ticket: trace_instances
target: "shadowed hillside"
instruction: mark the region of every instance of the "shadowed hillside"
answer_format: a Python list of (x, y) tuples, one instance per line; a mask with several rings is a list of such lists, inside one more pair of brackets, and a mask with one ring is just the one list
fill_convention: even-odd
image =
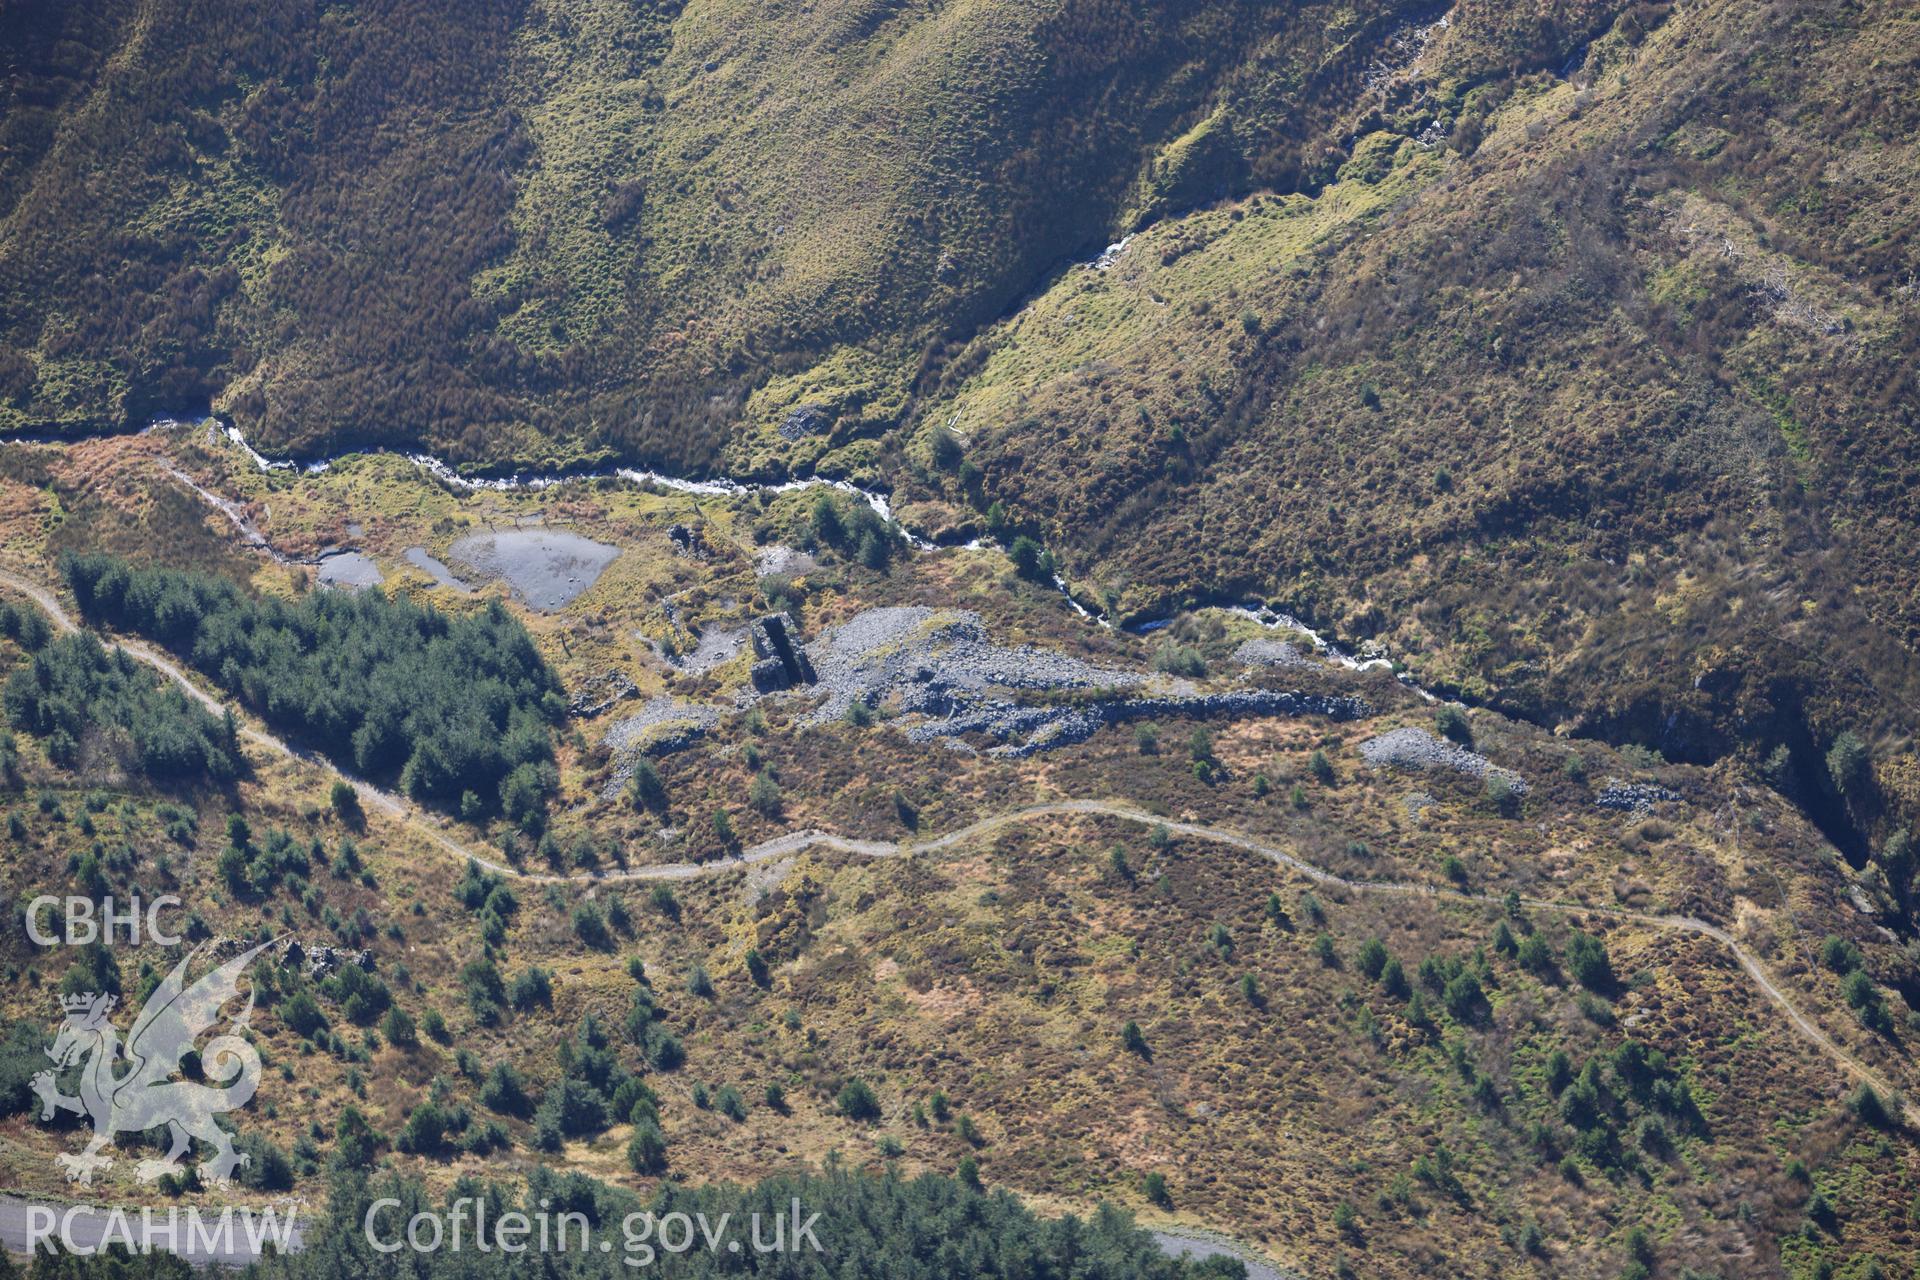
[[(1153, 207), (1312, 176), (1325, 158), (1319, 131), (1347, 107), (1414, 7), (1103, 2), (807, 5), (554, 3), (287, 5), (242, 14), (206, 0), (157, 0), (116, 6), (18, 5), (1, 20), (10, 56), (0, 253), (8, 286), (0, 342), (4, 422), (60, 430), (126, 423), (212, 401), (267, 446), (305, 452), (364, 442), (419, 443), (473, 461), (554, 460), (607, 450), (681, 467), (704, 467), (732, 434), (768, 430), (801, 404), (836, 439), (899, 421), (927, 351), (988, 321), (1070, 255), (1097, 249), (1137, 201)], [(1489, 33), (1524, 50), (1540, 30)], [(825, 441), (782, 450), (811, 463)]]

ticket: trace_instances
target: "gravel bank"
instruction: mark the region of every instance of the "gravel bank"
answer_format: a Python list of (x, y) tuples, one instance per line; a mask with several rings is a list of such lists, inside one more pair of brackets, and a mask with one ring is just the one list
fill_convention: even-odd
[(809, 553), (779, 544), (770, 544), (759, 551), (756, 557), (756, 572), (761, 576), (795, 576), (811, 572), (818, 567), (818, 560)]
[(1274, 668), (1311, 668), (1318, 665), (1290, 643), (1266, 638), (1256, 638), (1245, 641), (1234, 650), (1233, 659), (1244, 666)]
[(1376, 768), (1395, 766), (1418, 769), (1439, 768), (1451, 769), (1480, 781), (1495, 776), (1505, 779), (1516, 794), (1525, 794), (1530, 787), (1521, 775), (1511, 770), (1495, 765), (1484, 756), (1418, 728), (1407, 727), (1396, 729), (1367, 740), (1359, 749), (1362, 759)]
[(904, 606), (868, 610), (804, 647), (826, 698), (810, 717), (817, 722), (841, 716), (857, 700), (873, 707), (897, 698), (899, 711), (938, 716), (950, 715), (995, 690), (1047, 691), (1135, 687), (1147, 681), (1141, 673), (1098, 666), (1070, 656), (1029, 647), (1002, 647), (989, 643), (981, 617), (973, 611)]
[(747, 639), (747, 630), (742, 627), (711, 627), (699, 635), (694, 648), (679, 656), (669, 656), (657, 642), (647, 640), (661, 660), (682, 674), (691, 675), (702, 674), (730, 660), (740, 652)]

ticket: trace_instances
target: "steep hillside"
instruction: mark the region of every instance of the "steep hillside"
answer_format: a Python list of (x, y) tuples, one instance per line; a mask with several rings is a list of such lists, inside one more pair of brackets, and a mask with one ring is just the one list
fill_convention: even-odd
[[(1912, 586), (1920, 299), (1915, 295), (1913, 74), (1920, 27), (1901, 5), (1723, 3), (1636, 7), (1558, 73), (1479, 83), (1460, 73), (1447, 29), (1402, 77), (1410, 108), (1373, 115), (1331, 184), (1310, 195), (1258, 195), (1152, 225), (1101, 271), (1074, 270), (951, 363), (910, 450), (923, 488), (954, 503), (999, 501), (1009, 523), (1041, 534), (1085, 595), (1128, 617), (1152, 616), (1189, 599), (1255, 594), (1283, 601), (1470, 697), (1699, 761), (1741, 751), (1809, 809), (1855, 859), (1893, 837), (1920, 806), (1920, 771), (1910, 748), (1920, 622)], [(1847, 732), (1867, 750), (1850, 777), (1837, 777), (1826, 757)]]
[[(1132, 206), (1296, 177), (1318, 161), (1299, 150), (1364, 89), (1366, 70), (1413, 10), (1409, 0), (1360, 6), (1052, 2), (823, 5), (551, 3), (287, 5), (262, 16), (206, 0), (149, 0), (84, 12), (68, 5), (16, 5), (0, 20), (11, 71), (0, 229), (6, 422), (61, 430), (120, 423), (213, 401), (265, 444), (298, 451), (362, 442), (419, 443), (474, 461), (544, 460), (607, 450), (684, 467), (704, 466), (731, 435), (769, 430), (799, 404), (842, 434), (898, 421), (927, 352), (989, 320), (1071, 254), (1096, 248)], [(1184, 169), (1161, 154), (1170, 147), (1194, 153)]]

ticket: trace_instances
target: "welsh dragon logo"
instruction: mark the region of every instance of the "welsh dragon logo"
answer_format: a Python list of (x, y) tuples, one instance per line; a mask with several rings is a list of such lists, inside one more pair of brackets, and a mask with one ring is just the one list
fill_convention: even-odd
[(172, 1145), (163, 1159), (141, 1161), (136, 1172), (143, 1183), (177, 1171), (194, 1138), (214, 1149), (215, 1155), (198, 1167), (203, 1181), (225, 1186), (248, 1157), (234, 1149), (232, 1136), (215, 1124), (215, 1115), (247, 1104), (258, 1086), (262, 1068), (258, 1052), (239, 1034), (247, 1027), (254, 1000), (250, 986), (245, 1005), (223, 1034), (210, 1040), (201, 1056), (202, 1075), (213, 1084), (174, 1079), (197, 1039), (216, 1024), (223, 1006), (238, 996), (240, 975), (272, 941), (256, 946), (187, 985), (187, 970), (208, 946), (191, 951), (155, 989), (136, 1018), (123, 1046), (108, 1018), (117, 1001), (111, 994), (88, 993), (62, 997), (65, 1020), (48, 1054), (60, 1071), (82, 1063), (78, 1098), (59, 1093), (53, 1069), (35, 1075), (31, 1087), (41, 1100), (43, 1122), (63, 1110), (85, 1115), (95, 1130), (84, 1151), (57, 1156), (70, 1181), (90, 1187), (94, 1173), (113, 1162), (104, 1152), (118, 1133), (144, 1132), (165, 1126)]

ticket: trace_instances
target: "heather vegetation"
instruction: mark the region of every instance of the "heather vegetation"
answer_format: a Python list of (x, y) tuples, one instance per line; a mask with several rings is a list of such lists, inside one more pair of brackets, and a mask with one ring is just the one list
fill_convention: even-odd
[[(897, 13), (865, 23), (789, 13), (781, 40), (755, 40), (756, 15), (731, 0), (674, 10), (594, 8), (592, 21), (506, 4), (458, 15), (410, 5), (350, 22), (310, 4), (239, 24), (192, 0), (12, 9), (0, 180), (0, 425), (78, 431), (211, 403), (275, 450), (418, 443), (483, 466), (619, 455), (679, 468), (855, 474), (893, 486), (929, 532), (1002, 536), (1037, 580), (1063, 569), (1082, 598), (1135, 617), (1182, 600), (1261, 593), (1352, 639), (1379, 639), (1431, 685), (1695, 762), (1740, 755), (1793, 795), (1857, 864), (1920, 813), (1906, 712), (1920, 676), (1911, 661), (1912, 207), (1901, 17), (1893, 4), (1465, 3), (1440, 26), (1421, 5), (1147, 6), (1117, 22), (1046, 4), (1013, 20)], [(892, 540), (855, 529), (842, 554), (880, 566)], [(1126, 231), (1138, 233), (1101, 271), (1063, 268)], [(1842, 786), (1826, 765), (1844, 733), (1866, 750)], [(758, 83), (806, 87), (765, 100), (741, 89)]]
[[(51, 758), (48, 735), (17, 729), (14, 784), (0, 791), (11, 850), (1, 869), (9, 899), (76, 890), (96, 899), (164, 886), (196, 904), (189, 935), (297, 937), (301, 951), (261, 974), (254, 1023), (270, 1076), (243, 1122), (265, 1181), (318, 1199), (335, 1173), (415, 1183), (440, 1198), (484, 1161), (508, 1161), (556, 1182), (589, 1175), (621, 1196), (702, 1195), (705, 1183), (752, 1183), (770, 1167), (947, 1176), (964, 1193), (1112, 1199), (1162, 1221), (1206, 1224), (1278, 1254), (1303, 1274), (1420, 1274), (1424, 1259), (1541, 1259), (1575, 1277), (1616, 1275), (1638, 1224), (1680, 1223), (1649, 1234), (1648, 1266), (1711, 1271), (1710, 1260), (1736, 1248), (1795, 1262), (1907, 1256), (1895, 1242), (1907, 1173), (1898, 1099), (1883, 1090), (1839, 1101), (1833, 1063), (1775, 1020), (1778, 1016), (1716, 942), (1642, 927), (1600, 912), (1543, 912), (1530, 899), (1620, 903), (1778, 929), (1779, 944), (1753, 941), (1793, 998), (1848, 1050), (1908, 1085), (1899, 949), (1831, 907), (1835, 873), (1789, 812), (1762, 792), (1739, 801), (1737, 839), (1687, 805), (1663, 804), (1660, 819), (1613, 814), (1563, 767), (1570, 745), (1488, 711), (1437, 721), (1436, 711), (1384, 674), (1286, 668), (1277, 679), (1364, 693), (1379, 708), (1363, 721), (1157, 717), (1144, 755), (1134, 725), (1112, 727), (1036, 762), (959, 752), (912, 739), (912, 717), (882, 704), (860, 723), (807, 718), (805, 693), (765, 696), (714, 723), (703, 740), (626, 764), (595, 737), (644, 703), (577, 715), (552, 739), (567, 791), (540, 835), (428, 823), (475, 853), (464, 859), (324, 770), (255, 752), (254, 771), (227, 786), (158, 800), (134, 779), (85, 778)], [(421, 624), (420, 590), (297, 593), (298, 569), (261, 559), (251, 592), (202, 576), (100, 562), (76, 576), (75, 599), (117, 592), (132, 631), (237, 606), (252, 632), (329, 640), (388, 635), (378, 620), (411, 616), (427, 632), (485, 620), (488, 607), (442, 597), (462, 611)], [(1149, 671), (1163, 639), (1114, 635), (1076, 621), (993, 551), (899, 558), (879, 574), (829, 550), (799, 588), (808, 638), (865, 605), (973, 590), (1044, 646), (1100, 645), (1103, 659)], [(54, 967), (17, 937), (0, 938), (9, 987), (0, 1090), (19, 1098), (44, 1037), (49, 992), (118, 989), (132, 1001), (163, 973), (164, 954), (93, 949)], [(726, 857), (789, 830), (928, 840), (1050, 794), (1121, 797), (1168, 821), (1120, 822), (1094, 815), (1023, 822), (905, 858), (867, 858), (825, 847), (741, 867)], [(1529, 782), (1538, 827), (1500, 814), (1471, 775), (1401, 773), (1369, 765), (1358, 746), (1389, 725), (1468, 734), (1476, 750)], [(604, 671), (644, 592), (583, 612), (529, 616), (527, 636), (572, 686)], [(1315, 883), (1233, 845), (1194, 839), (1183, 824), (1200, 819), (1357, 877), (1461, 887), (1488, 900), (1440, 903)], [(1153, 678), (1198, 682), (1264, 680), (1235, 657), (1255, 624), (1223, 614), (1169, 628), (1197, 662)], [(722, 547), (728, 521), (744, 517), (786, 540), (812, 531), (818, 494), (710, 505), (706, 541)], [(753, 562), (662, 554), (687, 610), (722, 610)], [(1804, 1161), (1842, 1235), (1802, 1236), (1804, 1184), (1774, 1178), (1776, 1141)], [(1727, 876), (1763, 862), (1816, 935), (1793, 933), (1794, 915), (1734, 894)], [(580, 487), (513, 503), (655, 511), (648, 496)], [(352, 473), (288, 484), (274, 503), (278, 519), (332, 487), (361, 483)], [(1209, 1123), (1166, 1123), (1136, 1159), (1127, 1136), (1140, 1115), (1171, 1107)], [(638, 675), (673, 689), (737, 688), (745, 673)], [(1597, 780), (1642, 765), (1582, 740), (1577, 747)], [(694, 875), (633, 884), (616, 877), (664, 860), (695, 863)], [(19, 1120), (20, 1142), (60, 1149), (71, 1133)], [(1328, 1166), (1329, 1135), (1365, 1144), (1369, 1158)], [(1671, 787), (1705, 796), (1706, 774), (1656, 766)], [(1754, 1204), (1746, 1216), (1724, 1209), (1720, 1188), (1738, 1186)], [(185, 1200), (201, 1193), (189, 1179), (145, 1193)], [(178, 651), (195, 679), (218, 687), (194, 656), (197, 640)], [(0, 652), (17, 670), (34, 660), (16, 638)], [(170, 437), (124, 442), (133, 451), (174, 446)], [(1821, 966), (1809, 976), (1790, 961), (1804, 948)]]

